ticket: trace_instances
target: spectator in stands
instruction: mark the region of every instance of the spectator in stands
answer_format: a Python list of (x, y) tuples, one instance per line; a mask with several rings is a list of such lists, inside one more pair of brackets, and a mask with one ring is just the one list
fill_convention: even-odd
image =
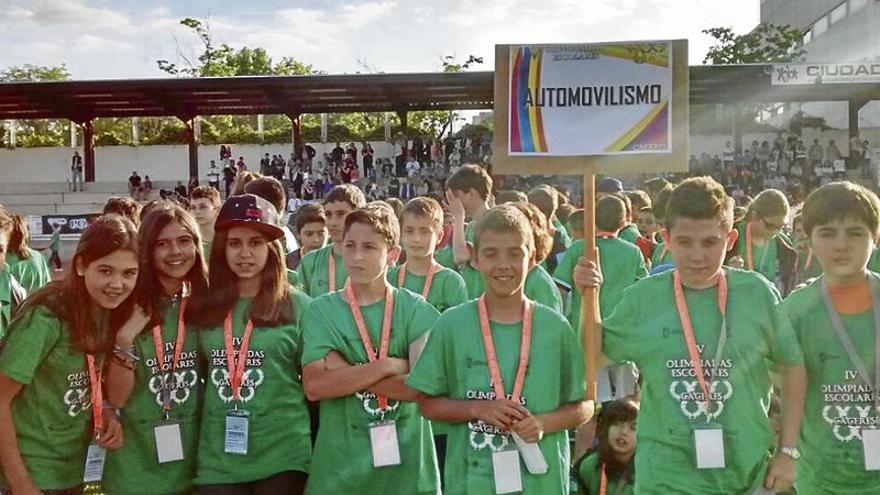
[(140, 200), (142, 180), (135, 170), (133, 171), (131, 176), (129, 177), (128, 182), (129, 195), (136, 200)]
[(237, 173), (240, 173), (248, 170), (247, 166), (243, 158), (243, 157), (240, 156), (237, 163), (236, 164), (237, 169)]
[(362, 142), (362, 148), (363, 164), (364, 176), (369, 179), (375, 179), (376, 176), (373, 162), (374, 160), (374, 152), (370, 144), (366, 142)]
[(236, 170), (231, 164), (227, 164), (223, 170), (223, 176), (225, 193), (225, 197), (229, 197), (232, 186), (235, 180), (236, 174)]
[(265, 153), (264, 157), (260, 161), (260, 167), (259, 172), (264, 175), (269, 174), (269, 168), (271, 161), (269, 153)]
[(177, 183), (174, 189), (174, 193), (180, 198), (184, 198), (188, 197), (188, 192), (187, 187), (182, 184), (182, 181), (177, 181)]
[(75, 150), (71, 162), (72, 184), (71, 191), (76, 191), (77, 183), (79, 183), (79, 191), (83, 191), (83, 163), (82, 156), (80, 155), (78, 150)]
[(209, 169), (207, 173), (208, 179), (208, 183), (209, 187), (212, 187), (219, 191), (219, 183), (220, 171), (216, 164), (214, 160), (211, 159)]
[(342, 160), (345, 152), (341, 146), (339, 142), (336, 142), (336, 146), (332, 150), (330, 156), (333, 164), (337, 166), (341, 165)]
[(145, 175), (143, 180), (142, 187), (142, 195), (144, 200), (149, 200), (151, 196), (153, 185), (149, 175)]

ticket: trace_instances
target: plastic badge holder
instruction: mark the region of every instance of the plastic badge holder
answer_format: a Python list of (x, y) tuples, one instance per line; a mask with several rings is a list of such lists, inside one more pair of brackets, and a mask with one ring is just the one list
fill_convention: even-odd
[(511, 434), (522, 459), (529, 473), (535, 475), (541, 475), (547, 473), (549, 467), (538, 444), (527, 442), (516, 433), (512, 432)]

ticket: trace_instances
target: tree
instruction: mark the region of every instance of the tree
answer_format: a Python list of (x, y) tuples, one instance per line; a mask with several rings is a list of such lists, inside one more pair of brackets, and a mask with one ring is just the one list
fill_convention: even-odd
[[(788, 25), (780, 26), (762, 23), (750, 32), (742, 35), (736, 35), (730, 27), (719, 27), (706, 29), (701, 31), (715, 40), (702, 62), (717, 65), (755, 64), (797, 62), (802, 60), (806, 52), (803, 46), (803, 32)], [(756, 104), (751, 105), (737, 104), (732, 107), (733, 133), (736, 151), (741, 151), (743, 129), (759, 127), (756, 117), (767, 108), (766, 105)], [(710, 122), (712, 113), (707, 113), (703, 109), (692, 107), (690, 117), (692, 129), (705, 129), (714, 127)]]
[[(416, 129), (419, 133), (428, 135), (437, 140), (442, 139), (444, 135), (451, 132), (454, 122), (464, 119), (457, 112), (451, 111), (436, 110), (434, 111), (420, 111), (412, 112), (409, 117), (410, 127)], [(441, 58), (441, 71), (444, 73), (458, 73), (463, 72), (476, 65), (483, 64), (483, 57), (479, 57), (471, 54), (464, 62), (459, 62), (453, 53), (452, 55), (446, 55)]]

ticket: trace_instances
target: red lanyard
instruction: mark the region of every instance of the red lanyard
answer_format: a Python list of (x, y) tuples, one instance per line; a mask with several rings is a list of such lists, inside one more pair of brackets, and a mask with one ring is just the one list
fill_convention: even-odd
[[(432, 260), (427, 273), (425, 283), (423, 287), (421, 295), (426, 299), (428, 298), (433, 280), (434, 275), (439, 269), (439, 264)], [(407, 271), (407, 266), (408, 262), (404, 262), (400, 268), (398, 274), (398, 287), (403, 287)]]
[(600, 482), (599, 495), (606, 495), (607, 487), (607, 477), (604, 462), (601, 467), (601, 473)]
[(161, 325), (154, 326), (152, 330), (153, 340), (158, 366), (159, 375), (164, 377), (163, 382), (163, 411), (167, 413), (171, 408), (170, 391), (166, 389), (173, 383), (176, 371), (184, 345), (185, 337), (185, 328), (184, 315), (187, 299), (181, 298), (178, 321), (177, 334), (172, 363), (168, 376), (164, 371), (165, 358), (164, 347), (164, 340), (161, 333)]
[[(478, 311), (482, 337), (490, 375), (494, 389), (496, 401), (506, 399), (505, 389), (491, 332), (485, 295), (478, 299)], [(519, 363), (511, 396), (512, 402), (519, 402), (522, 392), (525, 377), (528, 366), (531, 343), (532, 329), (532, 315), (534, 308), (534, 303), (526, 298), (523, 309), (522, 324), (522, 333), (520, 347)]]
[(238, 355), (235, 357), (235, 350), (233, 345), (232, 324), (232, 311), (227, 314), (224, 324), (224, 337), (229, 377), (231, 386), (233, 390), (233, 401), (240, 401), (240, 390), (247, 362), (250, 340), (253, 329), (253, 325), (252, 320), (248, 319), (241, 342)]
[(94, 435), (97, 440), (103, 429), (103, 397), (101, 385), (101, 374), (97, 368), (93, 354), (86, 354), (86, 358), (89, 376), (91, 392), (91, 402), (93, 418)]
[[(682, 331), (696, 377), (703, 393), (707, 412), (709, 411), (709, 390), (702, 365), (701, 356), (696, 343), (693, 327), (679, 273), (677, 269), (673, 274), (674, 296), (682, 327)], [(728, 291), (726, 275), (723, 269), (718, 272), (718, 304), (722, 317), (722, 325), (713, 368), (716, 367), (726, 340), (726, 308)], [(715, 374), (713, 371), (713, 379)]]
[(619, 236), (616, 232), (606, 231), (597, 231), (596, 233), (596, 237), (611, 238), (615, 238)]
[(747, 222), (745, 230), (745, 238), (747, 261), (747, 266), (749, 270), (754, 270), (754, 265), (752, 252), (751, 233), (752, 222)]
[[(373, 362), (379, 359), (383, 359), (388, 357), (388, 351), (390, 340), (392, 318), (393, 302), (394, 297), (390, 286), (386, 285), (385, 294), (385, 303), (378, 355), (375, 347), (369, 334), (355, 293), (350, 283), (347, 283), (344, 290), (352, 315), (353, 316), (365, 350), (369, 362)], [(378, 402), (379, 408), (383, 410), (387, 408), (388, 404), (388, 400), (386, 396), (378, 395)]]
[(810, 250), (807, 256), (803, 270), (805, 274), (809, 268), (811, 264), (813, 255), (812, 254), (812, 250)]

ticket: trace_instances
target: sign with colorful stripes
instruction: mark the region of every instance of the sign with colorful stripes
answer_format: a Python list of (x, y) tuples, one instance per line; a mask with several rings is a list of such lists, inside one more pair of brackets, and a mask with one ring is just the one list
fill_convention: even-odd
[(507, 153), (511, 156), (576, 156), (668, 153), (672, 152), (672, 124), (673, 78), (672, 41), (588, 44), (536, 45), (514, 45), (509, 47), (508, 140)]

